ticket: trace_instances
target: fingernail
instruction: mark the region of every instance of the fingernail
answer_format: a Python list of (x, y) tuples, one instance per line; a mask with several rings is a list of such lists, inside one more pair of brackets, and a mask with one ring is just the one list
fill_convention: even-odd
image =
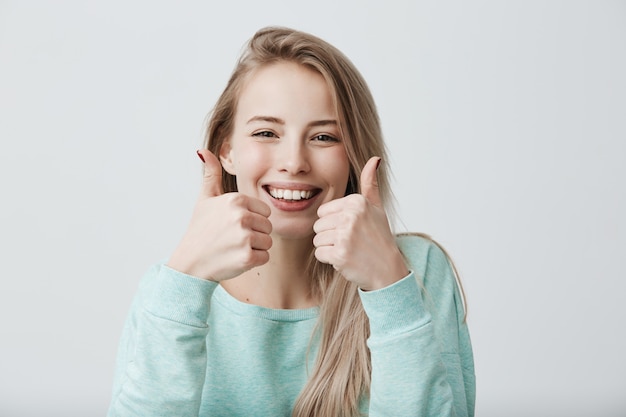
[(197, 154), (199, 158), (200, 158), (203, 163), (205, 163), (205, 159), (204, 158), (200, 152), (201, 151), (197, 150)]
[(376, 171), (380, 165), (382, 159), (380, 158), (379, 158), (376, 164)]

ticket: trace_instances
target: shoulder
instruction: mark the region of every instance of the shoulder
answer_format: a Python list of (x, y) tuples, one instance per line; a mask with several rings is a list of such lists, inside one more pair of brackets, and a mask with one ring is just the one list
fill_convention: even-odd
[(465, 301), (460, 281), (453, 263), (445, 249), (428, 235), (417, 233), (405, 233), (396, 235), (397, 245), (403, 254), (409, 268), (413, 270), (420, 284), (425, 291), (427, 305), (430, 305), (431, 309), (453, 309), (461, 322), (465, 319)]

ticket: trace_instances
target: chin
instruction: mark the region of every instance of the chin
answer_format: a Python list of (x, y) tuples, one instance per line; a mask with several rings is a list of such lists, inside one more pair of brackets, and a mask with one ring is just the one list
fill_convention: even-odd
[(271, 235), (288, 240), (297, 240), (308, 239), (312, 241), (314, 235), (313, 226), (313, 221), (306, 221), (285, 219), (275, 220), (270, 218), (273, 229)]

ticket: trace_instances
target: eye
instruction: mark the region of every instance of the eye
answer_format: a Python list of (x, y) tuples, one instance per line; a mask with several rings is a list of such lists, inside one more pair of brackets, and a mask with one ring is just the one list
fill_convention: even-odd
[(253, 137), (270, 138), (277, 138), (277, 136), (274, 132), (270, 131), (260, 131), (252, 134)]
[(312, 137), (312, 141), (327, 143), (335, 143), (340, 141), (336, 138), (332, 136), (325, 134), (320, 134)]

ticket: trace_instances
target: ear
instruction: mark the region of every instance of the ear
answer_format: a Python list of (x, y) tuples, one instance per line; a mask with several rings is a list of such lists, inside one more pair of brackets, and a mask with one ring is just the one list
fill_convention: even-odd
[(229, 140), (225, 140), (222, 144), (220, 148), (219, 157), (221, 164), (225, 171), (231, 175), (235, 176), (236, 174), (232, 147)]

